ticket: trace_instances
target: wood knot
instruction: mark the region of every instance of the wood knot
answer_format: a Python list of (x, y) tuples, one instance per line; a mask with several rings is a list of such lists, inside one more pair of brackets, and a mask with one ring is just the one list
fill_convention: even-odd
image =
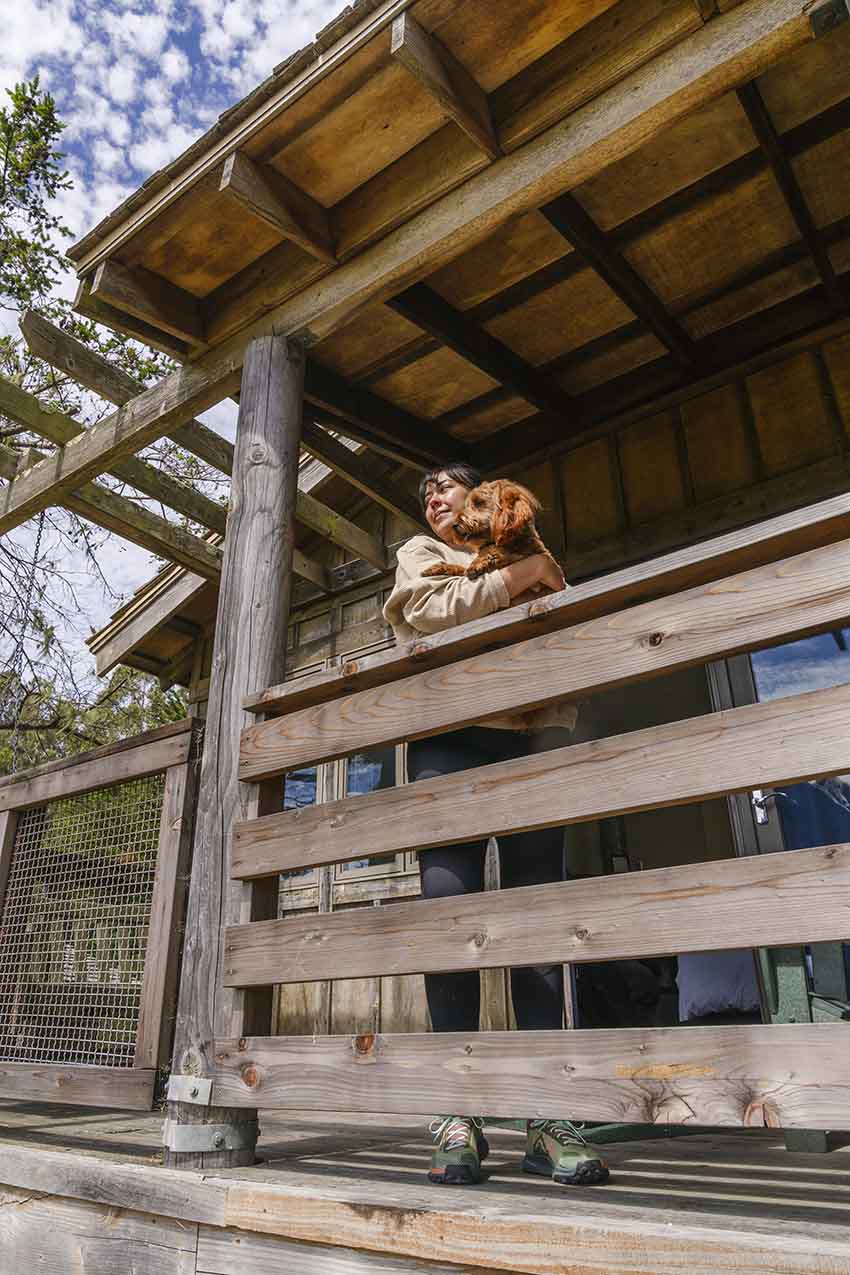
[(579, 928), (575, 930), (575, 938), (580, 941), (584, 941), (588, 937), (589, 931), (585, 928)]
[(247, 1038), (240, 1038), (237, 1045), (238, 1051), (242, 1052), (247, 1049)]
[(473, 935), (473, 942), (476, 947), (481, 948), (487, 945), (488, 939), (486, 933), (480, 932)]
[(260, 1077), (256, 1067), (252, 1062), (241, 1069), (240, 1076), (243, 1083), (250, 1088), (256, 1087), (259, 1083)]
[(430, 653), (430, 646), (426, 643), (413, 643), (410, 648), (409, 653), (412, 658), (422, 659)]
[(374, 1051), (376, 1038), (374, 1033), (364, 1033), (354, 1037), (354, 1051), (359, 1056), (367, 1056), (373, 1054)]
[(262, 463), (267, 458), (267, 451), (265, 447), (260, 444), (256, 444), (250, 449), (249, 458), (250, 462), (255, 464)]
[(653, 632), (648, 639), (648, 644), (652, 647), (659, 647), (662, 643), (664, 639), (664, 634), (660, 632)]
[(358, 665), (356, 661), (349, 661), (342, 665), (341, 673), (345, 677), (350, 677), (357, 673), (358, 669)]

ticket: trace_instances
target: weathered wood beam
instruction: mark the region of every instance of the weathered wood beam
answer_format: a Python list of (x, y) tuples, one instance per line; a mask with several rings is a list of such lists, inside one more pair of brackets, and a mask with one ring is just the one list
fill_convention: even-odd
[[(214, 1066), (215, 1040), (228, 1034), (271, 1027), (271, 997), (262, 992), (253, 997), (235, 995), (221, 984), (221, 924), (277, 915), (277, 888), (248, 891), (230, 881), (230, 830), (237, 817), (281, 808), (280, 785), (246, 786), (237, 781), (238, 737), (245, 720), (240, 702), (246, 693), (284, 675), (292, 580), (295, 510), (303, 401), (304, 350), (283, 336), (254, 339), (247, 350), (237, 429), (230, 518), (216, 620), (208, 715), (196, 813), (193, 858), (172, 1068), (176, 1074), (210, 1075)], [(194, 1153), (167, 1149), (166, 1162), (173, 1167), (208, 1168), (254, 1164), (257, 1113), (245, 1117), (255, 1128), (242, 1150)], [(168, 1114), (182, 1124), (215, 1123), (234, 1119), (231, 1110), (171, 1103)]]
[(502, 342), (468, 319), (425, 283), (417, 283), (387, 301), (388, 307), (418, 326), (469, 362), (542, 411), (576, 420), (578, 410), (572, 398)]
[(225, 982), (232, 986), (421, 973), (628, 959), (744, 947), (794, 945), (846, 937), (846, 900), (850, 887), (850, 845), (846, 844), (704, 863), (495, 891), (483, 895), (398, 902), (388, 909), (345, 910), (325, 915), (293, 916), (231, 927), (226, 936)]
[(737, 94), (761, 148), (765, 155), (786, 203), (810, 255), (815, 263), (832, 305), (839, 311), (845, 311), (850, 303), (850, 293), (845, 292), (837, 277), (822, 237), (815, 223), (796, 176), (757, 84), (752, 81), (738, 89)]
[[(291, 712), (253, 726), (242, 735), (242, 778), (324, 761), (349, 752), (461, 728), (491, 716), (525, 711), (562, 700), (582, 699), (613, 687), (769, 645), (779, 639), (791, 640), (814, 630), (839, 628), (850, 615), (850, 542), (844, 541), (767, 567), (759, 567), (695, 589), (519, 643), (507, 649), (501, 659), (488, 652), (448, 666), (442, 673), (430, 670), (408, 676), (392, 686), (354, 692), (323, 705)], [(675, 643), (663, 640), (675, 631)], [(462, 697), (453, 688), (463, 686)]]
[(103, 298), (92, 296), (90, 279), (85, 278), (80, 281), (74, 301), (73, 309), (82, 316), (138, 340), (154, 349), (159, 350), (180, 363), (186, 360), (192, 347), (188, 343), (170, 335), (154, 325), (111, 306)]
[(387, 555), (385, 545), (375, 537), (307, 493), (298, 490), (296, 500), (296, 518), (315, 532), (350, 552), (356, 558), (362, 558), (382, 571), (387, 568)]
[(692, 373), (699, 365), (696, 346), (682, 327), (665, 308), (656, 295), (599, 228), (574, 196), (566, 193), (542, 207), (541, 211), (548, 220), (604, 280), (615, 293), (647, 326), (671, 352), (681, 366)]
[(145, 1068), (42, 1063), (38, 1065), (3, 1061), (0, 1065), (0, 1095), (3, 1099), (27, 1102), (47, 1102), (149, 1112), (152, 1108), (157, 1071)]
[[(31, 352), (58, 370), (64, 372), (79, 384), (118, 406), (124, 405), (146, 388), (143, 384), (34, 310), (27, 310), (20, 322), (20, 329)], [(226, 475), (232, 472), (233, 444), (199, 421), (191, 421), (169, 432), (167, 436), (184, 449)]]
[(328, 215), (322, 206), (271, 166), (257, 164), (242, 152), (234, 151), (225, 161), (218, 190), (265, 223), (321, 261), (333, 264), (336, 260)]
[(409, 848), (448, 844), (711, 799), (732, 792), (836, 774), (847, 769), (850, 752), (850, 687), (841, 686), (608, 737), (395, 788), (266, 817), (234, 828), (234, 870), (240, 875), (265, 876), (298, 868), (352, 861), (368, 846), (371, 855), (385, 855)]
[[(525, 1118), (556, 1117), (568, 1109), (577, 1120), (743, 1127), (844, 1127), (849, 1123), (846, 1048), (840, 1027), (832, 1024), (754, 1025), (743, 1026), (598, 1029), (523, 1032), (399, 1033), (384, 1035), (284, 1036), (219, 1042), (214, 1088), (217, 1101), (300, 1112), (306, 1109), (423, 1114), (442, 1109), (501, 1111)], [(651, 1238), (624, 1232), (607, 1248), (613, 1213), (605, 1217), (606, 1251), (599, 1262), (600, 1232), (588, 1226), (581, 1259), (584, 1270), (609, 1270), (622, 1252), (640, 1251), (645, 1271), (669, 1271), (673, 1222), (663, 1228), (663, 1247), (656, 1249)], [(753, 1252), (751, 1228), (740, 1228), (721, 1250), (704, 1250), (695, 1230), (686, 1243), (706, 1270), (773, 1270), (772, 1235), (760, 1253)], [(540, 1271), (559, 1269), (551, 1253), (576, 1252), (576, 1233), (586, 1233), (571, 1210), (540, 1225), (547, 1249), (534, 1263)], [(487, 1246), (511, 1254), (516, 1244), (517, 1218), (495, 1212), (487, 1230)], [(471, 1261), (478, 1259), (481, 1243), (480, 1213), (452, 1214), (453, 1238), (468, 1215), (472, 1221), (462, 1241)], [(352, 1209), (346, 1200), (345, 1211), (325, 1220), (319, 1238), (347, 1225)], [(362, 1225), (363, 1248), (374, 1242), (374, 1207)], [(385, 1234), (399, 1235), (398, 1206), (394, 1203)], [(434, 1257), (443, 1257), (444, 1232), (435, 1228)], [(794, 1256), (794, 1271), (814, 1275), (815, 1269)], [(271, 1230), (269, 1193), (265, 1193), (263, 1225)], [(251, 1210), (253, 1184), (245, 1184), (244, 1209)], [(822, 1252), (820, 1242), (806, 1238), (800, 1248)], [(281, 1217), (292, 1214), (291, 1195), (279, 1207)], [(843, 1247), (835, 1260), (839, 1268), (845, 1260)]]
[(129, 314), (191, 345), (204, 343), (204, 325), (201, 307), (198, 299), (161, 276), (140, 266), (131, 270), (114, 260), (109, 260), (98, 266), (91, 283), (91, 296), (96, 300), (102, 300), (120, 312)]
[(466, 454), (466, 449), (427, 421), (420, 419), (362, 386), (351, 384), (331, 369), (308, 359), (305, 380), (305, 396), (312, 405), (325, 408), (349, 424), (349, 434), (404, 462), (421, 467), (439, 463), (448, 455)]
[(44, 508), (61, 501), (63, 493), (73, 490), (92, 477), (109, 470), (114, 462), (135, 452), (169, 432), (170, 426), (180, 424), (238, 389), (241, 377), (241, 360), (223, 351), (211, 362), (179, 368), (157, 385), (145, 390), (104, 420), (71, 440), (59, 451), (42, 461), (5, 488), (0, 499), (0, 534), (20, 524)]
[[(390, 512), (402, 518), (417, 530), (427, 529), (427, 525), (417, 500), (408, 494), (398, 482), (391, 479), (383, 465), (370, 456), (352, 451), (326, 430), (305, 420), (302, 432), (302, 446), (334, 472)], [(345, 433), (345, 423), (340, 420), (338, 428)]]
[[(150, 497), (166, 505), (210, 530), (224, 534), (227, 516), (226, 506), (211, 499), (188, 484), (175, 479), (135, 456), (127, 456), (111, 466), (108, 472)], [(85, 427), (61, 411), (46, 408), (36, 397), (0, 376), (0, 414), (62, 447), (87, 431)]]
[(399, 15), (392, 24), (390, 53), (438, 103), (448, 118), (452, 119), (482, 151), (492, 159), (497, 159), (501, 152), (494, 130), (487, 96), (466, 69), (435, 36), (426, 32), (412, 16), (409, 10)]
[[(72, 492), (65, 492), (57, 503), (79, 516), (168, 561), (176, 562), (206, 580), (214, 581), (219, 578), (221, 566), (221, 552), (218, 547), (124, 497), (110, 491), (98, 483), (88, 482)], [(0, 474), (13, 481), (22, 472), (17, 453), (0, 444)], [(32, 447), (24, 457), (32, 463), (43, 460), (43, 454)]]

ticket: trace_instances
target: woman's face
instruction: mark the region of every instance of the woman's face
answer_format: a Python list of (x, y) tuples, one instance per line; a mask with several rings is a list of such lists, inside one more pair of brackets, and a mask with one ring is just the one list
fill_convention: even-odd
[(455, 533), (453, 524), (463, 508), (469, 489), (459, 483), (443, 471), (426, 487), (425, 517), (435, 535), (449, 545), (460, 546), (465, 542)]

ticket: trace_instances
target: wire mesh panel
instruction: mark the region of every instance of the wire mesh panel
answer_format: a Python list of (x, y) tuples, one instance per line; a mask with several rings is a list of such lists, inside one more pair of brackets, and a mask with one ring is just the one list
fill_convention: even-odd
[(133, 1066), (133, 1062), (163, 800), (164, 776), (156, 775), (20, 813), (0, 924), (0, 1061)]

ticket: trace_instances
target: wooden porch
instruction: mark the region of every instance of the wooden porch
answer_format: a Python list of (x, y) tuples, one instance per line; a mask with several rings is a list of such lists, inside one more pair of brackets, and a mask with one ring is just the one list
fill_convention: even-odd
[(1, 1112), (0, 1248), (12, 1258), (26, 1258), (45, 1270), (121, 1275), (132, 1269), (164, 1275), (355, 1275), (482, 1275), (499, 1270), (538, 1275), (685, 1275), (739, 1275), (843, 1275), (850, 1267), (850, 1147), (821, 1154), (788, 1153), (779, 1131), (719, 1131), (607, 1144), (613, 1178), (608, 1185), (571, 1193), (520, 1173), (522, 1134), (508, 1129), (487, 1128), (492, 1147), (487, 1180), (478, 1187), (429, 1191), (423, 1179), (430, 1144), (420, 1120), (396, 1115), (302, 1114), (283, 1120), (273, 1112), (263, 1113), (263, 1162), (252, 1168), (185, 1173), (160, 1166), (161, 1122), (155, 1115), (95, 1112), (69, 1107), (13, 1104)]

